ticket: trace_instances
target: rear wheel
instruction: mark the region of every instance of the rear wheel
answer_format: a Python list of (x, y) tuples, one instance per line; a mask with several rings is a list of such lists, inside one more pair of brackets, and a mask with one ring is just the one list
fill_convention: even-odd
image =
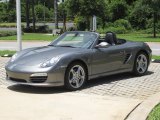
[(135, 75), (142, 76), (143, 75), (147, 72), (148, 68), (148, 62), (149, 64), (148, 59), (148, 57), (146, 53), (142, 52), (138, 53), (135, 59), (134, 68), (133, 72)]
[(66, 71), (65, 78), (65, 87), (70, 90), (76, 90), (81, 89), (84, 85), (87, 79), (87, 73), (86, 69), (83, 64), (79, 63), (80, 62), (76, 62), (70, 65), (69, 66)]

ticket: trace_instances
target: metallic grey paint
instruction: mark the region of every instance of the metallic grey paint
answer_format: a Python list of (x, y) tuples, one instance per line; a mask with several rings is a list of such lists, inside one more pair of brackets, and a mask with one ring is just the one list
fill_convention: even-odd
[[(63, 86), (64, 84), (64, 80), (66, 68), (74, 61), (79, 61), (86, 65), (88, 72), (88, 78), (89, 80), (94, 78), (103, 76), (108, 75), (125, 72), (131, 72), (133, 69), (134, 61), (136, 56), (139, 51), (143, 51), (147, 53), (149, 58), (149, 63), (151, 59), (151, 54), (152, 52), (150, 48), (145, 43), (141, 42), (134, 42), (126, 41), (126, 43), (118, 45), (109, 46), (105, 48), (98, 48), (94, 47), (96, 46), (100, 36), (98, 33), (91, 33), (97, 35), (97, 37), (89, 48), (80, 48), (60, 47), (48, 46), (32, 48), (26, 49), (20, 52), (18, 52), (18, 56), (14, 62), (9, 61), (5, 67), (7, 75), (7, 79), (13, 78), (16, 79), (16, 83), (37, 86)], [(36, 73), (42, 73), (47, 74), (47, 80), (41, 83), (35, 83), (30, 80), (32, 75)], [(40, 65), (45, 61), (57, 56), (61, 57), (60, 58), (58, 62), (54, 65), (50, 67), (42, 68)], [(89, 33), (91, 32), (82, 32), (76, 31), (79, 33)], [(21, 80), (25, 80), (27, 82), (21, 82)], [(73, 32), (68, 32), (64, 34), (71, 33)], [(126, 59), (127, 56), (127, 61)]]

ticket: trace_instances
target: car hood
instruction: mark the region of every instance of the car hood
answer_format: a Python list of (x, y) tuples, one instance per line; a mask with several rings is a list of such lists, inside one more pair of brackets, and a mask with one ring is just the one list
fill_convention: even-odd
[(62, 57), (68, 54), (72, 54), (77, 53), (84, 51), (84, 49), (76, 48), (62, 47), (58, 47), (46, 46), (44, 47), (39, 47), (31, 49), (27, 51), (26, 51), (15, 60), (15, 63), (18, 65), (24, 65), (31, 66), (40, 64), (48, 60), (49, 60), (54, 57)]

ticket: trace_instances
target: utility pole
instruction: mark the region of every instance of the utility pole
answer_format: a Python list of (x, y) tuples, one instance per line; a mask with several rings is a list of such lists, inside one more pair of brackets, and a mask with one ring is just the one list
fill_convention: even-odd
[(22, 34), (21, 29), (21, 5), (20, 0), (16, 0), (16, 8), (17, 22), (17, 37), (18, 49), (16, 50), (21, 51), (22, 49), (22, 42), (21, 37), (22, 39), (21, 34)]
[(94, 31), (94, 33), (97, 29), (97, 18), (94, 14), (93, 16), (93, 22), (92, 31)]
[(58, 29), (58, 7), (57, 0), (54, 0), (54, 10), (55, 22), (55, 29)]

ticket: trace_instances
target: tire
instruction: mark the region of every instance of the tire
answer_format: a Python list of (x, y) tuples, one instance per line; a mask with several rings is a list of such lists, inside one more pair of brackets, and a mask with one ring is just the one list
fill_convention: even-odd
[(70, 64), (66, 70), (65, 77), (65, 88), (69, 90), (74, 90), (72, 91), (77, 90), (78, 90), (84, 87), (85, 84), (87, 80), (87, 71), (84, 65), (78, 62), (73, 62), (75, 63)]
[(133, 74), (137, 76), (141, 76), (145, 75), (148, 70), (149, 60), (148, 55), (144, 52), (140, 52), (136, 55), (134, 63)]

